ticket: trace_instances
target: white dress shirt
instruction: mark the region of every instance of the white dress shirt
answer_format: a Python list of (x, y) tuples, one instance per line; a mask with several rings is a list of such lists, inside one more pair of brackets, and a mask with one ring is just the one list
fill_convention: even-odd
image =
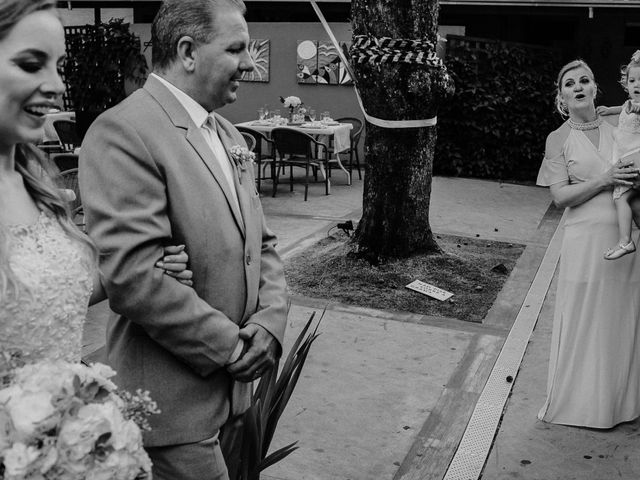
[(208, 146), (210, 147), (223, 172), (228, 185), (231, 191), (233, 200), (239, 212), (240, 210), (233, 176), (234, 171), (225, 149), (217, 132), (217, 128), (215, 118), (212, 112), (207, 112), (203, 107), (187, 94), (166, 80), (154, 73), (150, 73), (158, 80), (167, 87), (185, 109), (193, 121), (200, 129)]

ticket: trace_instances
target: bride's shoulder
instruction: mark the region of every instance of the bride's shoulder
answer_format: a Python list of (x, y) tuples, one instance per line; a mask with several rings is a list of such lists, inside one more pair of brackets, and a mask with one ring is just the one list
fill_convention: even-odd
[(547, 158), (551, 158), (556, 156), (561, 153), (571, 130), (567, 122), (564, 122), (560, 127), (550, 133), (547, 137), (545, 146), (546, 154)]

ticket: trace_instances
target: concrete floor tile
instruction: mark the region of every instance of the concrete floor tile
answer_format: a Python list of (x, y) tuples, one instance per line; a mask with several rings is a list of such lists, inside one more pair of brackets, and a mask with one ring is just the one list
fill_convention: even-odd
[[(474, 334), (440, 328), (369, 317), (344, 311), (327, 310), (319, 328), (321, 334), (313, 345), (300, 381), (276, 431), (272, 450), (298, 440), (300, 448), (283, 461), (266, 470), (266, 475), (287, 480), (365, 479), (391, 479), (408, 451), (454, 370), (462, 359)], [(285, 344), (286, 352), (313, 310), (309, 307), (292, 306)]]

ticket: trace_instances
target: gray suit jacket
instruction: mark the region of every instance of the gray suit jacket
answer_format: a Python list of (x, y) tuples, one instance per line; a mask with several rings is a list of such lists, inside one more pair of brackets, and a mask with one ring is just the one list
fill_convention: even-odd
[[(234, 382), (224, 367), (237, 342), (239, 327), (249, 322), (263, 326), (282, 344), (286, 321), (286, 289), (281, 261), (275, 250), (276, 239), (266, 226), (251, 167), (241, 170), (234, 166), (240, 212), (233, 203), (222, 171), (199, 130), (179, 102), (159, 81), (150, 77), (144, 86), (118, 105), (101, 115), (90, 128), (81, 147), (79, 174), (80, 187), (89, 232), (101, 252), (100, 265), (111, 309), (118, 314), (108, 322), (107, 338), (108, 361), (117, 370), (117, 384), (126, 390), (147, 389), (163, 413), (151, 417), (152, 431), (144, 436), (147, 447), (195, 442), (213, 436), (228, 417), (249, 407), (251, 385)], [(194, 288), (183, 285), (153, 266), (167, 245), (185, 244), (193, 273)], [(216, 114), (220, 136), (227, 152), (232, 145), (246, 145), (241, 135), (228, 121)]]

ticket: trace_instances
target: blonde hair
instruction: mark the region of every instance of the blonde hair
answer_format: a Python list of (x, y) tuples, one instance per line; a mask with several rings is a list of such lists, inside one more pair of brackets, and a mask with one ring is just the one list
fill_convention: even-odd
[[(88, 268), (95, 268), (97, 264), (97, 249), (89, 237), (80, 232), (71, 220), (67, 205), (62, 199), (46, 170), (41, 152), (35, 146), (24, 144), (17, 144), (15, 148), (15, 170), (22, 176), (26, 190), (35, 202), (39, 209), (46, 211), (53, 215), (67, 235), (85, 248), (87, 255), (85, 256)], [(5, 38), (16, 24), (31, 13), (43, 10), (52, 10), (55, 14), (56, 0), (1, 0), (0, 5), (0, 42)], [(0, 298), (5, 296), (10, 290), (17, 296), (20, 289), (27, 289), (16, 276), (9, 264), (9, 245), (10, 241), (7, 228), (0, 224)]]
[(628, 73), (630, 69), (636, 67), (640, 67), (640, 50), (636, 50), (632, 56), (629, 63), (621, 68), (621, 74), (620, 83), (624, 90), (628, 92), (627, 84), (628, 80)]
[[(85, 265), (87, 269), (97, 268), (97, 248), (90, 238), (78, 229), (71, 219), (68, 205), (61, 197), (58, 189), (52, 181), (44, 164), (42, 154), (35, 146), (24, 144), (17, 144), (15, 151), (15, 170), (22, 176), (26, 190), (33, 199), (40, 210), (46, 211), (54, 216), (65, 233), (73, 240), (77, 241), (83, 248), (85, 252)], [(9, 255), (10, 241), (6, 227), (0, 225), (0, 298), (5, 296), (10, 291), (17, 296), (22, 288), (26, 288), (18, 279), (9, 264)]]
[[(578, 68), (584, 68), (588, 73), (595, 85), (595, 78), (593, 72), (586, 62), (580, 59), (576, 59), (563, 66), (559, 72), (556, 83), (556, 95), (555, 102), (557, 111), (564, 117), (568, 117), (569, 115), (567, 108), (562, 99), (561, 92), (562, 87), (561, 83), (564, 76), (567, 73)], [(596, 93), (597, 91), (597, 83), (596, 85)]]

